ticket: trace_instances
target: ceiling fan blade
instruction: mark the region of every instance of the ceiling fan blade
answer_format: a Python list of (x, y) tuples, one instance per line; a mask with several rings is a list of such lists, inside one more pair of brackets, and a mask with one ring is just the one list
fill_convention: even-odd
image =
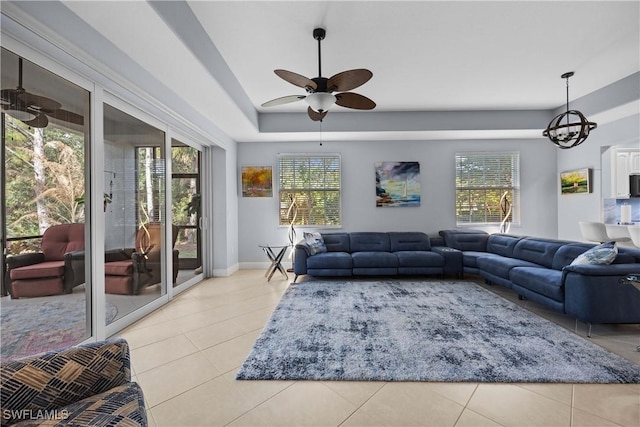
[(362, 110), (370, 110), (376, 107), (375, 102), (368, 98), (362, 95), (356, 93), (350, 92), (345, 92), (334, 95), (336, 96), (336, 104), (343, 107)]
[(55, 119), (82, 126), (84, 125), (84, 116), (73, 112), (61, 109), (57, 109), (50, 113), (47, 113), (48, 116)]
[(32, 107), (48, 112), (52, 112), (62, 107), (62, 105), (58, 102), (49, 98), (33, 94), (25, 92), (18, 96), (28, 107)]
[(38, 113), (38, 114), (34, 119), (27, 121), (22, 121), (26, 124), (34, 128), (43, 128), (47, 126), (49, 122), (48, 118), (47, 117), (44, 113)]
[(278, 69), (274, 70), (275, 74), (276, 74), (283, 79), (288, 82), (299, 87), (306, 88), (308, 87), (314, 90), (318, 89), (317, 88), (317, 84), (312, 80), (306, 77), (296, 73), (286, 70)]
[(290, 103), (298, 101), (303, 99), (307, 97), (304, 95), (289, 95), (291, 96), (287, 96), (274, 99), (261, 104), (262, 107), (269, 107), (281, 105)]
[(321, 113), (319, 113), (314, 110), (310, 107), (308, 107), (308, 114), (310, 118), (314, 121), (321, 121), (326, 115), (328, 111), (325, 111)]
[(355, 69), (342, 72), (335, 75), (330, 78), (327, 83), (327, 87), (329, 91), (348, 91), (356, 88), (367, 82), (373, 76), (372, 72), (366, 69)]

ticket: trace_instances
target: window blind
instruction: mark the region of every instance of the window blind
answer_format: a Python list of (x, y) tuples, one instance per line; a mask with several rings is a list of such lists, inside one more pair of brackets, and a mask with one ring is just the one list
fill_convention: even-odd
[(456, 220), (458, 225), (475, 224), (500, 223), (504, 214), (500, 205), (501, 198), (505, 195), (512, 208), (509, 220), (514, 224), (520, 224), (520, 186), (519, 153), (513, 152), (475, 152), (473, 153), (456, 153)]
[[(336, 154), (282, 154), (278, 156), (279, 184), (279, 225), (289, 225), (293, 221), (294, 225), (309, 226), (341, 226), (341, 157)], [(289, 208), (293, 200), (296, 205), (296, 215)]]

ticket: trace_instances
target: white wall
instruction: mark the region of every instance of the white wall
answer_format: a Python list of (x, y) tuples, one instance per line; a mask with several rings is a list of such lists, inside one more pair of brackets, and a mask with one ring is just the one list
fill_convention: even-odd
[(207, 265), (207, 275), (220, 276), (227, 276), (238, 270), (238, 201), (236, 192), (237, 184), (236, 172), (237, 158), (237, 153), (235, 145), (231, 144), (226, 150), (219, 147), (208, 147), (205, 151), (205, 163), (203, 179), (203, 190), (205, 197), (204, 202), (210, 204), (206, 208), (208, 219), (208, 226), (213, 231), (205, 236), (205, 255), (210, 255), (213, 262)]
[(593, 192), (589, 194), (580, 194), (560, 196), (558, 191), (558, 237), (563, 239), (583, 241), (578, 224), (579, 221), (602, 221), (602, 198), (611, 196), (609, 188), (611, 180), (609, 176), (610, 168), (605, 164), (603, 169), (603, 161), (607, 162), (610, 157), (607, 151), (611, 146), (630, 147), (640, 147), (640, 115), (635, 114), (631, 116), (599, 126), (589, 135), (588, 139), (579, 146), (568, 150), (558, 150), (558, 174), (562, 171), (587, 167), (593, 168)]
[[(239, 260), (243, 268), (261, 267), (266, 259), (258, 244), (287, 244), (287, 228), (278, 226), (277, 153), (340, 153), (342, 157), (342, 231), (422, 231), (435, 236), (439, 230), (455, 227), (454, 209), (455, 193), (455, 153), (463, 151), (520, 151), (521, 161), (521, 193), (522, 223), (520, 227), (512, 227), (511, 233), (555, 238), (557, 234), (557, 203), (556, 192), (559, 186), (556, 181), (556, 148), (544, 138), (531, 140), (402, 141), (346, 142), (304, 143), (239, 143), (237, 177), (242, 166), (259, 165), (272, 165), (274, 173), (274, 196), (269, 198), (246, 198), (240, 196), (240, 188), (235, 189), (238, 196)], [(422, 198), (420, 207), (388, 208), (375, 207), (375, 173), (374, 164), (378, 161), (420, 161)], [(302, 230), (298, 228), (299, 238)]]

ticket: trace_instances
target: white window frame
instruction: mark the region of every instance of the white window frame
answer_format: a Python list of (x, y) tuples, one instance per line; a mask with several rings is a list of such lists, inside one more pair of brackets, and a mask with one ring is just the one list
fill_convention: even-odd
[[(289, 202), (288, 193), (298, 193), (302, 194), (321, 191), (327, 193), (338, 193), (338, 219), (337, 224), (327, 220), (327, 215), (323, 215), (324, 221), (307, 222), (305, 219), (310, 220), (314, 218), (319, 220), (320, 216), (311, 214), (313, 208), (305, 207), (300, 197), (295, 200), (299, 202), (297, 219), (293, 225), (297, 227), (322, 228), (342, 228), (342, 208), (341, 197), (342, 193), (341, 172), (341, 156), (337, 153), (281, 153), (277, 155), (278, 161), (278, 176), (279, 204), (278, 221), (280, 226), (288, 226), (291, 224), (284, 219), (291, 203)], [(324, 185), (315, 182), (296, 184), (290, 187), (286, 186), (283, 177), (283, 168), (286, 162), (290, 162), (294, 160), (299, 160), (308, 161), (308, 165), (322, 160), (324, 165), (323, 168), (317, 171), (324, 181)], [(337, 161), (338, 167), (338, 183), (337, 187), (327, 187), (327, 179), (328, 167), (327, 159)], [(307, 200), (312, 199), (309, 196)]]
[[(472, 221), (478, 214), (471, 215), (471, 208), (467, 209), (468, 215), (463, 217), (458, 204), (460, 191), (470, 192), (500, 191), (511, 191), (510, 201), (512, 210), (511, 216), (511, 225), (520, 225), (520, 152), (457, 152), (455, 156), (455, 213), (457, 226), (478, 225), (495, 225), (500, 224), (500, 205), (493, 205), (493, 210), (487, 210), (485, 200), (479, 205), (485, 206), (484, 221)], [(511, 180), (498, 178), (487, 172), (485, 167), (474, 176), (475, 185), (460, 185), (463, 172), (458, 165), (462, 158), (473, 158), (475, 162), (499, 164), (506, 157), (510, 158)], [(470, 176), (467, 170), (465, 181), (469, 181)], [(498, 217), (496, 218), (496, 208)]]

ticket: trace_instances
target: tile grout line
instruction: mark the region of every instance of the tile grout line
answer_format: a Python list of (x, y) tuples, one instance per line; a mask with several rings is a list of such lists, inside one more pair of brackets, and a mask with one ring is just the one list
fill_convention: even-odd
[[(385, 382), (384, 385), (377, 390), (370, 396), (359, 406), (341, 422), (339, 423), (337, 427), (341, 426), (357, 413), (361, 408), (377, 394), (389, 384), (389, 382)], [(334, 392), (342, 397), (340, 394), (334, 391)]]

